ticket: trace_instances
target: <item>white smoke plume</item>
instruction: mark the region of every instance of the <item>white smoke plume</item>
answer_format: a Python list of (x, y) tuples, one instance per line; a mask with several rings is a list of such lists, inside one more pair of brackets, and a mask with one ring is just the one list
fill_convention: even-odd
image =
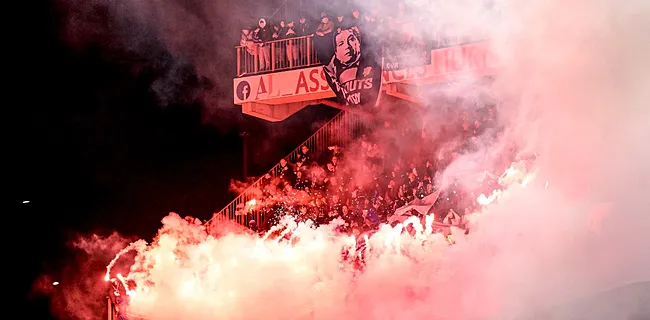
[[(52, 314), (60, 318), (71, 319), (96, 319), (104, 314), (103, 310), (106, 304), (105, 300), (107, 287), (104, 283), (97, 283), (96, 277), (106, 270), (106, 263), (117, 253), (135, 239), (124, 237), (114, 232), (108, 236), (93, 235), (89, 236), (79, 236), (75, 241), (68, 243), (69, 247), (74, 250), (74, 256), (70, 256), (65, 266), (60, 270), (42, 275), (33, 282), (32, 296), (45, 295), (50, 298), (50, 306)], [(129, 270), (128, 260), (124, 259), (115, 265), (115, 270), (122, 272)], [(55, 286), (51, 285), (55, 280), (59, 284)], [(133, 257), (132, 253), (129, 257)]]
[[(232, 235), (216, 239), (202, 232), (201, 227), (174, 216), (166, 218), (163, 230), (149, 249), (138, 254), (130, 276), (138, 284), (152, 288), (147, 294), (138, 293), (131, 302), (131, 311), (152, 319), (514, 319), (542, 317), (554, 319), (554, 315), (539, 313), (618, 286), (650, 280), (649, 198), (646, 194), (650, 183), (649, 129), (650, 73), (650, 4), (646, 1), (580, 0), (568, 1), (550, 0), (514, 1), (499, 2), (501, 24), (491, 25), (476, 17), (483, 2), (461, 1), (436, 6), (428, 2), (417, 2), (411, 5), (444, 21), (454, 21), (448, 31), (487, 32), (491, 37), (501, 64), (501, 71), (491, 90), (501, 102), (499, 111), (508, 128), (502, 139), (518, 142), (524, 150), (538, 153), (536, 178), (530, 185), (512, 187), (506, 199), (487, 207), (483, 213), (474, 217), (470, 235), (453, 234), (456, 244), (450, 247), (442, 236), (430, 234), (424, 242), (397, 233), (386, 226), (370, 239), (370, 247), (383, 248), (369, 259), (364, 273), (354, 273), (349, 266), (340, 264), (340, 251), (350, 239), (335, 236), (329, 228), (313, 230), (301, 225), (292, 246), (272, 241), (263, 243), (250, 236)], [(627, 319), (650, 314), (646, 304), (603, 309), (593, 304), (582, 318)], [(460, 158), (457, 166), (475, 167), (475, 160)], [(574, 313), (558, 319), (573, 319), (579, 315)]]

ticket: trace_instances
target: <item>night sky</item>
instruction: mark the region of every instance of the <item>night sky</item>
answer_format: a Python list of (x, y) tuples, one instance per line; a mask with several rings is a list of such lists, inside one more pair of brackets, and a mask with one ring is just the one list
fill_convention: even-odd
[[(30, 224), (29, 234), (39, 235), (24, 245), (20, 252), (31, 252), (20, 267), (26, 276), (20, 286), (21, 294), (29, 292), (33, 280), (42, 272), (59, 268), (69, 254), (65, 246), (79, 234), (97, 233), (107, 235), (114, 229), (125, 235), (152, 238), (159, 227), (161, 218), (170, 212), (207, 219), (236, 196), (227, 190), (231, 178), (242, 179), (242, 132), (249, 132), (249, 174), (261, 175), (337, 112), (325, 106), (310, 107), (280, 123), (272, 123), (241, 114), (241, 107), (232, 104), (232, 80), (235, 70), (235, 49), (242, 21), (248, 19), (254, 23), (256, 13), (248, 9), (246, 1), (216, 1), (222, 15), (208, 16), (197, 1), (183, 1), (184, 10), (196, 26), (222, 32), (212, 37), (218, 39), (221, 47), (207, 51), (195, 41), (174, 42), (163, 32), (150, 32), (146, 30), (168, 30), (171, 23), (164, 26), (135, 22), (126, 25), (118, 23), (107, 8), (90, 5), (76, 11), (76, 1), (63, 2), (34, 4), (30, 11), (38, 24), (25, 31), (30, 39), (12, 94), (19, 95), (17, 132), (12, 134), (16, 147), (13, 153), (18, 168), (11, 170), (13, 201), (18, 210), (13, 216)], [(25, 316), (43, 319), (43, 303), (37, 308), (29, 308)], [(246, 12), (242, 18), (231, 12)], [(175, 33), (174, 39), (190, 33)], [(257, 11), (270, 10), (258, 5)], [(215, 42), (204, 41), (207, 47)]]

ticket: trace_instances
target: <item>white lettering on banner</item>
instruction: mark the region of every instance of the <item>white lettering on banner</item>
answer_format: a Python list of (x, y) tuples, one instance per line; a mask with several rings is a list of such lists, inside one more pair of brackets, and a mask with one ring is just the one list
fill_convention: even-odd
[(371, 89), (372, 89), (373, 85), (372, 84), (372, 78), (365, 78), (367, 79), (353, 80), (349, 81), (343, 84), (344, 90), (347, 92), (352, 92), (360, 90)]
[(391, 63), (386, 63), (386, 69), (399, 69), (400, 63), (398, 62), (395, 62)]
[(373, 85), (372, 78), (366, 78), (364, 79), (356, 79), (348, 81), (342, 84), (342, 92), (348, 104), (353, 105), (357, 105), (361, 103), (361, 96), (360, 92), (363, 90), (372, 89)]
[(360, 92), (357, 92), (349, 94), (346, 97), (346, 101), (351, 105), (356, 105), (360, 104), (361, 101), (360, 96)]

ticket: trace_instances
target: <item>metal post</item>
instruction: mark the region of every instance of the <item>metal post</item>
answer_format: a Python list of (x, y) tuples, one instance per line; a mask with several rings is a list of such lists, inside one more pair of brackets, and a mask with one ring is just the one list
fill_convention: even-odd
[(291, 69), (294, 67), (293, 64), (293, 60), (295, 60), (297, 58), (293, 56), (294, 52), (297, 52), (297, 50), (293, 50), (295, 45), (297, 44), (297, 42), (293, 40), (289, 39), (287, 42), (286, 56), (289, 57), (289, 52), (291, 52), (290, 57), (291, 55), (291, 59), (287, 59), (289, 60), (289, 69)]
[(306, 37), (306, 51), (305, 51), (307, 55), (307, 64), (308, 66), (311, 65), (311, 37)]
[(271, 70), (274, 71), (275, 69), (275, 65), (276, 61), (275, 57), (275, 42), (271, 42), (270, 45), (271, 45), (270, 54), (271, 56), (269, 60), (271, 61)]
[(237, 75), (240, 76), (241, 76), (241, 51), (242, 53), (241, 47), (237, 47)]
[(248, 176), (247, 170), (248, 164), (247, 137), (250, 135), (246, 132), (241, 132), (240, 135), (243, 139), (243, 176), (244, 180), (246, 180)]
[(256, 45), (255, 48), (256, 54), (254, 57), (254, 71), (256, 74), (259, 70), (259, 61), (261, 52), (260, 47), (261, 46)]

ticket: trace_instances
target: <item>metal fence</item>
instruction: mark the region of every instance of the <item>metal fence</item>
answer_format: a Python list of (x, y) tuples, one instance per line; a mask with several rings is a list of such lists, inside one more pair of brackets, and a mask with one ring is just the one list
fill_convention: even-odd
[[(263, 47), (250, 41), (245, 46), (236, 46), (237, 60), (237, 77), (253, 75), (268, 72), (276, 72), (305, 67), (320, 65), (316, 51), (313, 42), (313, 35), (266, 42)], [(426, 51), (451, 47), (482, 41), (487, 38), (480, 35), (472, 37), (457, 37), (437, 35), (424, 44), (422, 50)], [(268, 61), (265, 59), (268, 55)]]
[[(316, 158), (328, 151), (328, 147), (333, 145), (344, 146), (357, 137), (361, 135), (363, 131), (363, 127), (362, 123), (359, 119), (360, 115), (342, 111), (338, 114), (283, 159), (290, 163), (295, 163), (300, 156), (300, 149), (304, 144), (309, 148), (313, 158)], [(231, 219), (247, 227), (252, 219), (259, 222), (264, 220), (262, 213), (255, 209), (255, 202), (262, 193), (262, 183), (263, 177), (260, 177), (224, 208), (213, 216), (213, 217), (208, 223), (221, 219)], [(268, 172), (272, 177), (276, 177), (280, 172), (280, 164), (278, 163)]]
[(274, 72), (296, 68), (312, 66), (320, 64), (313, 43), (313, 35), (287, 39), (270, 41), (261, 46), (249, 40), (245, 46), (236, 46), (237, 58), (237, 77), (255, 74), (263, 72)]

